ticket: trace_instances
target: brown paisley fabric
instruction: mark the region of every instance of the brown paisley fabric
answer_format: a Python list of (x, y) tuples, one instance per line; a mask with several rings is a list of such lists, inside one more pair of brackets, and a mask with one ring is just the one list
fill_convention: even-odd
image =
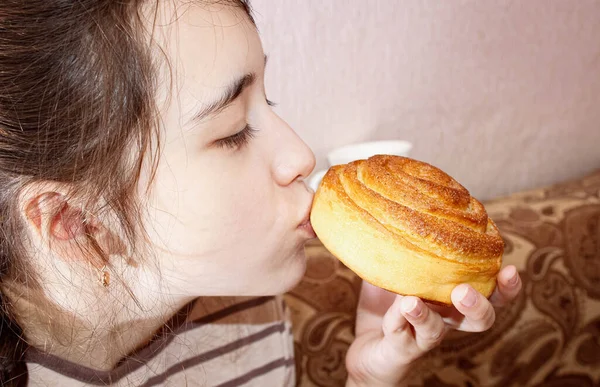
[[(506, 244), (504, 263), (517, 265), (524, 282), (524, 288), (519, 298), (507, 307), (497, 310), (496, 324), (487, 332), (474, 334), (454, 332), (437, 348), (416, 364), (410, 385), (435, 387), (476, 386), (499, 386), (600, 387), (600, 170), (585, 178), (543, 189), (522, 193), (486, 203), (486, 208), (501, 230)], [(307, 245), (308, 269), (303, 281), (285, 297), (292, 312), (298, 386), (343, 386), (346, 375), (344, 364), (345, 353), (353, 338), (354, 313), (361, 280), (338, 261), (316, 240)]]

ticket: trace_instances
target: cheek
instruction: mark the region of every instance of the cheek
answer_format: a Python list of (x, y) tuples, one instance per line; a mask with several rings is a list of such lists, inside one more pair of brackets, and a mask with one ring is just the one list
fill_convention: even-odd
[[(217, 249), (224, 249), (228, 250), (263, 239), (276, 228), (282, 211), (278, 210), (278, 201), (274, 193), (274, 187), (268, 170), (257, 162), (253, 163), (247, 162), (233, 163), (234, 159), (230, 158), (223, 160), (198, 160), (176, 168), (172, 159), (168, 168), (161, 167), (157, 172), (153, 194), (154, 219), (160, 231), (159, 239), (166, 240), (164, 248), (201, 255)], [(206, 165), (215, 167), (206, 169)]]
[(270, 189), (264, 185), (258, 185), (256, 179), (241, 179), (235, 181), (222, 181), (201, 192), (198, 196), (202, 196), (204, 203), (211, 203), (211, 206), (203, 206), (201, 202), (197, 211), (203, 217), (210, 220), (215, 233), (226, 235), (229, 240), (240, 240), (252, 237), (258, 233), (265, 233), (275, 221), (273, 208), (275, 200)]

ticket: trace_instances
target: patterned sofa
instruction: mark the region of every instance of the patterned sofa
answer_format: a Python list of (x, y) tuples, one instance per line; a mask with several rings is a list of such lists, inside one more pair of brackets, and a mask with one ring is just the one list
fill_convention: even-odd
[[(524, 281), (524, 289), (517, 301), (498, 311), (495, 326), (487, 332), (475, 334), (453, 332), (440, 346), (415, 365), (411, 385), (439, 387), (446, 386), (530, 386), (585, 387), (600, 386), (600, 170), (584, 178), (547, 188), (522, 193), (485, 203), (488, 212), (501, 229), (506, 243), (504, 262), (517, 265)], [(292, 312), (295, 342), (297, 378), (299, 386), (343, 386), (346, 375), (344, 364), (345, 353), (353, 337), (354, 312), (357, 301), (360, 280), (329, 253), (317, 240), (307, 245), (308, 267), (304, 280), (285, 297)]]

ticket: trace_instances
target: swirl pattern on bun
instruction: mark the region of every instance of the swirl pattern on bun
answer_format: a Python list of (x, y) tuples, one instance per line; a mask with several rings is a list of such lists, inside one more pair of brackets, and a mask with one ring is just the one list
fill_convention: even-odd
[(496, 225), (488, 216), (483, 205), (470, 195), (469, 191), (440, 169), (423, 162), (400, 156), (377, 155), (370, 158), (332, 167), (324, 177), (316, 193), (311, 214), (311, 223), (318, 237), (328, 250), (366, 281), (399, 294), (418, 296), (426, 300), (451, 305), (450, 292), (459, 283), (468, 283), (485, 296), (490, 296), (496, 285), (496, 275), (500, 269), (504, 244)]

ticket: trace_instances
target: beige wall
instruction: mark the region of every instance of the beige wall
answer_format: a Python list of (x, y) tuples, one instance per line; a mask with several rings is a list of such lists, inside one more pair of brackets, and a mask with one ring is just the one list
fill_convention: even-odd
[(276, 109), (298, 132), (315, 151), (319, 167), (325, 166), (325, 153), (334, 147), (353, 142), (375, 139), (405, 139), (415, 142), (413, 156), (441, 167), (458, 179), (477, 196), (483, 199), (576, 176), (600, 166), (600, 1), (532, 0), (527, 1), (309, 0), (252, 0), (265, 48), (270, 55), (266, 81), (269, 97), (281, 104)]

